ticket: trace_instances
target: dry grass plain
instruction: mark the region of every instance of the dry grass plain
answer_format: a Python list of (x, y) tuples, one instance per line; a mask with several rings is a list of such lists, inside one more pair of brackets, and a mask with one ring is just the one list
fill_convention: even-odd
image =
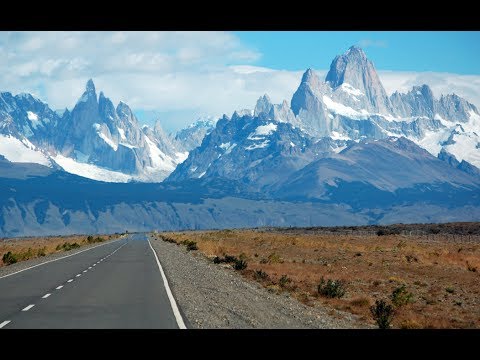
[(34, 237), (23, 238), (7, 239), (0, 239), (0, 267), (9, 265), (7, 259), (5, 256), (9, 251), (14, 256), (17, 262), (45, 256), (54, 253), (68, 251), (86, 245), (109, 240), (119, 237), (121, 235), (96, 235), (92, 236), (82, 235), (73, 235), (69, 236)]
[[(211, 258), (232, 255), (245, 260), (249, 266), (240, 272), (246, 277), (257, 281), (274, 293), (286, 291), (308, 306), (318, 302), (326, 306), (360, 315), (362, 321), (375, 324), (369, 308), (379, 298), (391, 303), (392, 292), (403, 285), (408, 293), (413, 294), (409, 303), (396, 307), (392, 328), (480, 328), (480, 223), (458, 223), (439, 226), (402, 225), (392, 232), (389, 226), (379, 237), (377, 233), (381, 227), (344, 228), (276, 229), (170, 232), (154, 234), (160, 238), (179, 243), (186, 240), (196, 242), (199, 251)], [(340, 298), (327, 298), (319, 295), (317, 289), (322, 278), (345, 281), (345, 295)]]

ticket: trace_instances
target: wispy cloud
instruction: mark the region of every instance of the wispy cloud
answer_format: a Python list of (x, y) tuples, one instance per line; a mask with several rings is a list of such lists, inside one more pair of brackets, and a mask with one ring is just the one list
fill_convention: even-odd
[(374, 47), (382, 48), (386, 48), (388, 45), (387, 41), (383, 40), (363, 39), (356, 44), (359, 46), (363, 48)]

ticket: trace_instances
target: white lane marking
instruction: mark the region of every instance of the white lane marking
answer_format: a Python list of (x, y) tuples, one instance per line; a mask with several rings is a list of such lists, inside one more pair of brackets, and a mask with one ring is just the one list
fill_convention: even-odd
[(64, 287), (62, 286), (64, 285), (59, 285), (61, 286), (56, 287), (56, 290), (58, 290)]
[(60, 260), (73, 256), (77, 255), (84, 252), (94, 249), (98, 247), (106, 245), (122, 240), (125, 238), (121, 238), (116, 240), (102, 244), (97, 245), (87, 249), (79, 251), (73, 254), (72, 254), (62, 257), (44, 262), (18, 271), (13, 273), (2, 276), (0, 278), (1, 279), (29, 270), (36, 267)]
[(169, 300), (176, 320), (177, 324), (180, 329), (187, 329), (184, 322), (177, 305), (170, 288), (167, 279), (157, 255), (151, 244), (149, 239), (147, 239), (151, 249), (153, 252), (159, 268)]
[(87, 268), (90, 269), (88, 270), (92, 269), (92, 266), (91, 266)]
[(24, 311), (28, 311), (36, 305), (32, 304), (30, 305), (29, 305), (20, 311), (26, 312)]
[(44, 299), (48, 298), (51, 294), (52, 293), (48, 293), (46, 294), (41, 298)]
[(70, 283), (74, 280), (72, 279), (71, 279), (66, 282)]
[(80, 277), (81, 275), (82, 274), (77, 274), (76, 277)]
[(89, 270), (84, 270), (83, 273), (85, 273)]
[(12, 321), (9, 320), (5, 320), (7, 321), (3, 321), (1, 324), (0, 322), (0, 329), (4, 327)]
[(93, 267), (97, 265), (96, 263), (92, 265)]

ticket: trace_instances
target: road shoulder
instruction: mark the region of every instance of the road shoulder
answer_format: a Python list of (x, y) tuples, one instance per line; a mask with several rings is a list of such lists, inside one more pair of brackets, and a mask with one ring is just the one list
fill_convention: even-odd
[(318, 305), (311, 307), (305, 305), (286, 294), (278, 295), (270, 292), (258, 284), (244, 278), (233, 270), (221, 267), (212, 263), (201, 254), (197, 252), (188, 252), (182, 247), (149, 237), (152, 245), (158, 256), (166, 274), (175, 298), (191, 328), (325, 328), (329, 329), (340, 328), (362, 328), (368, 326), (361, 323), (356, 316), (334, 310), (328, 310)]

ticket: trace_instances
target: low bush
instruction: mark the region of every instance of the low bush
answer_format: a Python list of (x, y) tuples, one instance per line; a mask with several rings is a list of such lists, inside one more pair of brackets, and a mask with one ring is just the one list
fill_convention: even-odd
[(267, 273), (262, 270), (256, 270), (254, 273), (254, 278), (257, 280), (262, 280), (264, 281), (268, 279), (269, 277)]
[(94, 237), (90, 235), (90, 236), (87, 237), (87, 243), (91, 244), (95, 243), (104, 242), (105, 240), (104, 238), (100, 237), (98, 237), (98, 236), (94, 238)]
[(391, 300), (393, 304), (397, 307), (400, 307), (405, 305), (411, 302), (413, 302), (413, 294), (407, 291), (405, 285), (402, 285), (393, 290), (393, 291), (391, 295)]
[(65, 242), (65, 243), (61, 245), (57, 245), (56, 250), (58, 251), (62, 250), (65, 251), (69, 251), (73, 249), (79, 248), (80, 246), (79, 244), (75, 242), (73, 243)]
[(282, 275), (282, 276), (279, 281), (279, 285), (283, 288), (287, 286), (288, 284), (292, 282), (292, 280), (286, 275)]
[(344, 296), (345, 294), (345, 285), (343, 281), (339, 280), (334, 280), (328, 279), (330, 280), (324, 281), (326, 280), (322, 277), (320, 284), (318, 286), (318, 293), (323, 296), (330, 298), (340, 298)]
[(243, 270), (247, 268), (247, 262), (245, 260), (238, 259), (233, 263), (235, 264), (233, 266), (235, 270)]
[(3, 255), (2, 260), (5, 265), (10, 265), (15, 263), (18, 261), (17, 257), (18, 256), (10, 251), (9, 251)]
[(186, 246), (187, 251), (198, 250), (198, 247), (196, 242), (195, 241), (185, 240), (181, 242), (181, 244)]
[(376, 300), (375, 305), (372, 305), (370, 309), (372, 315), (377, 324), (380, 329), (386, 329), (390, 328), (390, 325), (393, 319), (395, 312), (393, 306), (388, 304), (383, 300)]
[(42, 257), (46, 256), (46, 247), (44, 247), (42, 248), (37, 250), (37, 257)]
[(174, 240), (174, 239), (163, 235), (159, 235), (159, 236), (163, 241), (171, 243), (177, 244), (176, 240)]

